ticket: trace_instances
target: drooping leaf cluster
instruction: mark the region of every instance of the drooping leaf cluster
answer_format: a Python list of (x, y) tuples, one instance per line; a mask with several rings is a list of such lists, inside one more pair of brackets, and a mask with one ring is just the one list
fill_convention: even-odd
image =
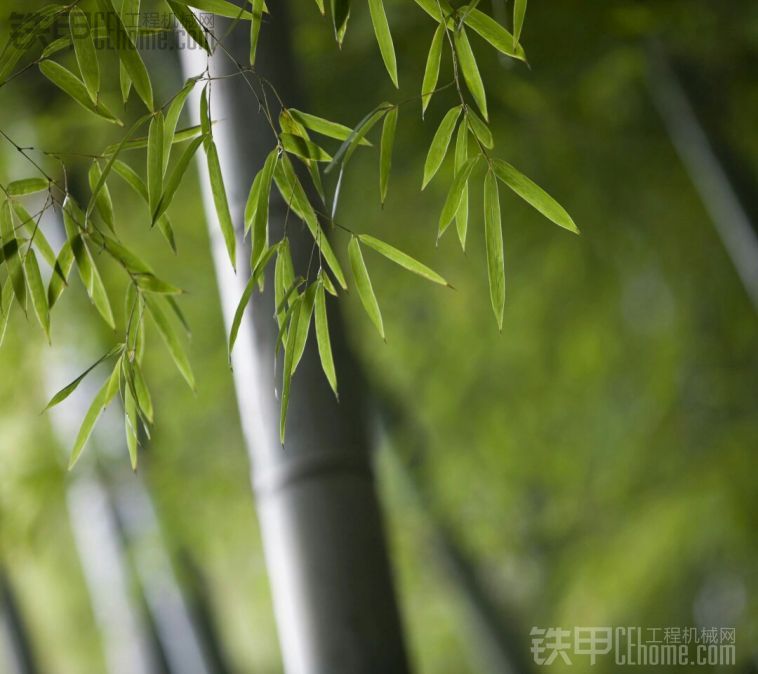
[[(48, 406), (63, 402), (95, 367), (106, 361), (111, 369), (85, 417), (70, 457), (74, 465), (103, 409), (119, 394), (123, 403), (127, 443), (134, 468), (140, 439), (147, 436), (154, 417), (151, 397), (141, 368), (149, 317), (180, 373), (193, 389), (194, 378), (181, 332), (189, 330), (176, 299), (183, 291), (157, 275), (143, 259), (119, 240), (116, 208), (108, 184), (122, 179), (145, 205), (146, 220), (175, 251), (174, 229), (168, 211), (192, 159), (202, 146), (217, 217), (232, 265), (236, 266), (238, 242), (213, 133), (213, 78), (208, 69), (192, 78), (169, 101), (156, 105), (150, 75), (135, 43), (142, 30), (125, 19), (139, 14), (140, 0), (97, 0), (98, 13), (90, 16), (76, 5), (49, 5), (22, 22), (0, 54), (0, 88), (35, 65), (46, 79), (94, 116), (126, 129), (123, 120), (102, 102), (102, 59), (97, 52), (105, 46), (117, 51), (120, 95), (125, 104), (134, 92), (146, 109), (115, 144), (92, 156), (88, 172), (90, 193), (86, 204), (79, 204), (67, 188), (64, 158), (20, 146), (3, 132), (4, 139), (29, 162), (33, 174), (0, 186), (0, 343), (14, 303), (27, 313), (29, 304), (49, 339), (50, 312), (76, 272), (97, 312), (112, 329), (116, 324), (111, 301), (97, 265), (106, 256), (129, 278), (123, 308), (124, 331), (115, 347), (53, 397)], [(304, 353), (312, 322), (323, 371), (336, 396), (338, 388), (327, 319), (327, 295), (338, 297), (352, 286), (381, 337), (386, 336), (379, 303), (370, 275), (366, 254), (376, 254), (438, 285), (450, 286), (440, 274), (390, 244), (342, 225), (336, 218), (343, 176), (354, 152), (379, 147), (379, 201), (387, 199), (400, 108), (413, 101), (381, 102), (351, 127), (288, 106), (255, 69), (256, 50), (267, 7), (263, 0), (252, 0), (243, 8), (225, 0), (167, 0), (175, 20), (209, 55), (221, 47), (217, 36), (197, 19), (196, 10), (250, 23), (250, 66), (237, 67), (272, 129), (272, 148), (251, 185), (244, 213), (244, 237), (250, 237), (249, 278), (230, 327), (230, 356), (247, 308), (269, 265), (274, 265), (275, 318), (280, 332), (275, 351), (283, 350), (280, 429), (282, 443), (293, 376)], [(526, 61), (520, 39), (527, 0), (515, 1), (512, 33), (478, 8), (478, 0), (455, 8), (445, 0), (414, 0), (430, 18), (432, 36), (419, 95), (415, 100), (424, 116), (433, 95), (453, 91), (457, 102), (440, 119), (425, 160), (421, 189), (437, 175), (453, 146), (453, 175), (436, 228), (440, 238), (454, 221), (462, 249), (467, 245), (470, 182), (483, 178), (485, 247), (491, 300), (498, 326), (502, 328), (506, 283), (498, 187), (505, 185), (557, 225), (576, 232), (574, 221), (554, 199), (510, 164), (492, 154), (496, 143), (490, 130), (486, 90), (469, 37), (473, 34), (509, 58)], [(286, 226), (276, 241), (269, 225), (269, 204), (275, 189), (287, 206), (288, 216), (302, 220), (314, 241), (308, 269), (295, 269)], [(399, 86), (398, 63), (384, 0), (367, 0), (380, 56), (395, 87)], [(54, 251), (40, 226), (45, 210), (61, 213), (67, 239), (58, 252)], [(336, 41), (343, 43), (352, 9), (350, 0), (330, 0), (328, 8)], [(195, 87), (201, 87), (200, 125), (178, 128), (186, 100)], [(69, 33), (40, 48), (37, 37), (62, 17), (68, 21)], [(349, 276), (327, 234), (344, 234)], [(60, 176), (47, 174), (33, 153), (60, 161)], [(444, 50), (450, 51), (450, 81), (438, 87)], [(72, 50), (77, 68), (67, 69), (53, 57)], [(44, 208), (30, 215), (27, 197), (37, 198), (45, 193)], [(278, 115), (268, 106), (267, 87), (282, 104)], [(46, 288), (38, 258), (50, 269)], [(323, 0), (315, 0), (321, 14), (328, 12)]]

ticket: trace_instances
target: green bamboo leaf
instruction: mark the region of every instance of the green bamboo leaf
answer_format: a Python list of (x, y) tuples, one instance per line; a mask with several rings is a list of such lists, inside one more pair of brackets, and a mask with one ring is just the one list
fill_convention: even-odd
[(461, 112), (461, 106), (459, 105), (449, 110), (443, 118), (432, 140), (425, 162), (422, 189), (424, 189), (438, 171), (442, 163), (447, 152), (452, 135)]
[(134, 273), (134, 279), (136, 283), (142, 290), (153, 293), (168, 295), (176, 295), (184, 293), (181, 289), (160, 279), (150, 272)]
[(304, 353), (310, 328), (311, 319), (313, 313), (317, 283), (312, 283), (303, 294), (299, 311), (300, 315), (298, 321), (297, 334), (295, 339), (292, 372), (295, 372)]
[(50, 338), (50, 322), (49, 309), (45, 289), (42, 280), (39, 267), (34, 250), (29, 249), (24, 258), (24, 267), (26, 279), (34, 310), (39, 322), (45, 333), (49, 342)]
[(317, 6), (322, 16), (326, 15), (325, 14), (324, 0), (315, 0)]
[[(141, 0), (121, 0), (121, 5), (118, 9), (119, 15), (124, 23), (126, 31), (134, 42), (139, 33), (139, 20)], [(128, 100), (131, 89), (132, 81), (123, 63), (119, 61), (120, 88), (124, 105)], [(117, 0), (113, 3), (115, 8)]]
[(144, 63), (123, 23), (121, 16), (114, 11), (110, 0), (97, 0), (100, 10), (106, 13), (107, 19), (106, 24), (111, 44), (118, 52), (119, 59), (129, 76), (137, 93), (146, 105), (148, 109), (152, 111), (154, 107), (152, 87), (149, 75)]
[(274, 278), (275, 296), (275, 314), (281, 331), (283, 329), (285, 312), (287, 303), (293, 292), (300, 284), (296, 282), (293, 262), (288, 239), (284, 238), (278, 247)]
[(494, 162), (494, 170), (497, 178), (547, 218), (556, 224), (574, 233), (579, 234), (578, 228), (571, 217), (563, 207), (545, 191), (531, 180), (505, 161), (496, 158)]
[(83, 81), (93, 103), (97, 104), (99, 96), (100, 80), (100, 72), (94, 42), (86, 14), (79, 7), (73, 7), (69, 14), (69, 27), (76, 58)]
[(55, 54), (68, 48), (72, 45), (70, 36), (63, 36), (54, 40), (45, 47), (39, 57), (44, 60), (49, 58)]
[[(147, 181), (149, 200), (149, 206), (151, 214), (155, 214), (162, 195), (163, 185), (163, 149), (164, 145), (163, 132), (164, 118), (160, 110), (153, 118), (149, 128), (147, 154)], [(153, 221), (157, 218), (153, 217)]]
[(304, 159), (320, 162), (326, 162), (331, 161), (332, 157), (327, 152), (311, 141), (300, 136), (285, 132), (280, 134), (279, 138), (283, 148), (288, 152)]
[(318, 219), (314, 211), (287, 155), (283, 154), (275, 164), (274, 173), (274, 180), (286, 204), (300, 217), (306, 222), (310, 232), (328, 265), (341, 287), (346, 288), (346, 283), (343, 270), (323, 230), (318, 223)]
[(50, 183), (47, 179), (41, 178), (29, 178), (11, 182), (7, 187), (5, 191), (8, 196), (22, 196), (43, 191), (47, 191), (50, 187)]
[(138, 406), (144, 416), (148, 422), (152, 423), (154, 418), (154, 412), (153, 405), (150, 393), (145, 381), (139, 364), (135, 361), (130, 365), (134, 376), (134, 385)]
[(393, 41), (383, 4), (383, 0), (368, 0), (369, 8), (372, 22), (376, 38), (384, 64), (396, 88), (399, 88), (396, 59)]
[(52, 308), (68, 283), (68, 278), (74, 262), (74, 257), (70, 242), (67, 240), (63, 245), (57, 257), (49, 283), (48, 288), (48, 303), (51, 310)]
[(480, 143), (487, 149), (492, 149), (494, 146), (494, 140), (491, 132), (488, 127), (470, 107), (466, 113), (466, 117), (468, 125), (471, 130)]
[(428, 280), (441, 285), (451, 286), (441, 275), (440, 275), (430, 268), (416, 260), (407, 254), (392, 246), (370, 235), (360, 234), (357, 238), (365, 245), (371, 248), (396, 264)]
[[(128, 140), (122, 144), (121, 143), (108, 145), (103, 152), (103, 156), (112, 156), (116, 151), (120, 152), (146, 148), (148, 143), (148, 137), (138, 137), (133, 139)], [(171, 142), (171, 146), (196, 138), (202, 134), (202, 129), (201, 125), (194, 125), (175, 132)], [(164, 141), (168, 141), (164, 132)], [(171, 155), (164, 154), (164, 159)], [(147, 115), (145, 119), (149, 118), (152, 115)]]
[(292, 376), (294, 371), (293, 367), (297, 336), (302, 304), (300, 298), (298, 297), (296, 306), (292, 312), (288, 330), (283, 367), (283, 381), (281, 405), (280, 420), (280, 440), (283, 446), (285, 438), (285, 434), (286, 420), (289, 402)]
[(267, 249), (260, 258), (259, 262), (253, 271), (246, 285), (235, 312), (232, 323), (228, 343), (228, 354), (230, 360), (233, 348), (237, 338), (244, 312), (252, 296), (256, 284), (263, 273), (268, 263), (278, 249), (278, 245), (274, 245)]
[(226, 0), (177, 0), (183, 4), (187, 5), (203, 12), (209, 13), (228, 18), (234, 19), (251, 20), (253, 16), (250, 11), (246, 10), (239, 6)]
[(116, 240), (103, 234), (93, 232), (91, 235), (96, 245), (110, 254), (113, 259), (124, 267), (131, 275), (152, 274), (152, 271), (149, 265), (143, 261), (135, 254), (125, 246)]
[(262, 0), (252, 0), (252, 18), (250, 32), (250, 65), (253, 66), (255, 62), (256, 53), (259, 35), (262, 22), (264, 1)]
[(90, 436), (97, 421), (104, 410), (119, 390), (119, 385), (121, 366), (119, 359), (111, 374), (95, 397), (82, 423), (73, 446), (68, 467), (70, 471), (78, 460), (85, 445)]
[(176, 0), (166, 0), (169, 6), (178, 21), (182, 26), (190, 37), (203, 49), (210, 54), (211, 51), (206, 38), (203, 28), (193, 13), (187, 6)]
[(321, 277), (317, 286), (315, 298), (315, 326), (318, 348), (322, 369), (330, 385), (336, 396), (338, 396), (336, 375), (330, 341), (326, 308), (324, 286)]
[(350, 14), (350, 0), (330, 0), (332, 20), (335, 37), (340, 47), (344, 38)]
[(138, 428), (137, 405), (134, 395), (132, 394), (130, 386), (126, 386), (124, 392), (124, 419), (126, 439), (132, 470), (136, 471), (138, 458)]
[(428, 106), (438, 81), (441, 59), (443, 40), (445, 33), (445, 26), (440, 24), (434, 34), (428, 54), (424, 74), (421, 90), (422, 98), (422, 119)]
[(44, 412), (60, 403), (70, 396), (75, 391), (86, 376), (96, 367), (106, 359), (116, 354), (121, 347), (118, 346), (113, 349), (102, 356), (85, 370), (85, 371), (64, 387), (54, 394), (47, 404), (43, 411)]
[(24, 275), (24, 271), (19, 248), (19, 242), (15, 234), (15, 230), (10, 202), (6, 200), (0, 207), (0, 234), (3, 243), (2, 250), (2, 255), (5, 260), (11, 285), (15, 296), (23, 311), (26, 312), (26, 283)]
[(95, 103), (90, 100), (86, 85), (67, 69), (55, 62), (46, 60), (39, 63), (39, 69), (44, 76), (80, 105), (89, 111), (119, 126), (123, 126), (122, 122), (115, 117), (101, 102)]
[(369, 317), (374, 324), (382, 338), (385, 339), (383, 323), (379, 307), (363, 257), (357, 237), (352, 237), (348, 245), (348, 252), (350, 263), (359, 297), (364, 308)]
[[(113, 204), (111, 196), (105, 181), (104, 180), (94, 200), (96, 210), (104, 222), (111, 231), (115, 231), (114, 212)], [(91, 190), (94, 191), (99, 183), (102, 176), (102, 172), (98, 163), (93, 161), (88, 172), (88, 180)]]
[(20, 226), (23, 226), (33, 238), (34, 245), (47, 263), (48, 263), (52, 269), (55, 265), (56, 256), (47, 239), (39, 226), (38, 221), (34, 219), (20, 202), (14, 200), (12, 204), (13, 211), (20, 222)]
[(500, 208), (497, 181), (493, 173), (489, 170), (485, 176), (484, 189), (484, 204), (485, 236), (488, 276), (491, 302), (499, 328), (502, 332), (505, 296), (505, 279), (503, 243)]
[(177, 368), (193, 391), (195, 390), (195, 380), (189, 360), (176, 332), (155, 298), (148, 295), (144, 297), (146, 306), (153, 319), (155, 324), (164, 341)]
[(459, 64), (465, 81), (467, 86), (478, 106), (485, 120), (488, 119), (487, 105), (484, 85), (473, 53), (464, 28), (459, 29), (461, 30), (454, 33), (454, 42)]
[[(469, 191), (468, 184), (464, 184), (458, 208), (455, 215), (457, 233), (463, 250), (465, 252), (467, 234), (469, 210)], [(468, 129), (465, 124), (461, 124), (458, 128), (455, 151), (455, 170), (457, 175), (468, 159)]]
[(166, 181), (162, 194), (155, 209), (151, 210), (153, 223), (158, 222), (170, 205), (190, 164), (191, 160), (199, 146), (204, 140), (203, 136), (194, 139), (181, 155), (172, 172)]
[(453, 10), (450, 4), (445, 0), (415, 0), (416, 4), (418, 5), (433, 18), (439, 22), (443, 19), (440, 15), (440, 9), (441, 9), (445, 17), (449, 17), (453, 14)]
[[(178, 94), (173, 98), (167, 109), (164, 121), (163, 136), (163, 172), (165, 176), (169, 160), (172, 146), (176, 142), (178, 142), (176, 129), (178, 121), (187, 99), (197, 82), (197, 78), (190, 78), (185, 84)], [(195, 127), (200, 132), (200, 127)]]
[[(353, 134), (354, 130), (346, 126), (293, 108), (289, 108), (288, 111), (293, 118), (299, 123), (314, 132), (338, 140), (346, 140)], [(357, 142), (361, 145), (370, 146), (371, 144), (367, 139), (362, 138)]]
[(268, 228), (269, 200), (275, 167), (279, 157), (278, 150), (274, 149), (268, 156), (260, 173), (259, 189), (252, 221), (251, 254), (251, 261), (254, 268), (268, 245)]
[(103, 318), (111, 328), (115, 328), (114, 318), (108, 297), (103, 282), (88, 246), (81, 235), (76, 235), (71, 241), (71, 246), (80, 276), (88, 295)]
[(217, 151), (215, 143), (211, 140), (206, 149), (208, 167), (213, 197), (217, 215), (228, 253), (231, 261), (232, 267), (236, 269), (236, 241), (234, 227), (230, 212)]
[(200, 118), (202, 135), (206, 137), (206, 145), (210, 144), (212, 133), (212, 122), (210, 115), (208, 96), (208, 83), (202, 89), (200, 101)]
[(343, 166), (346, 164), (354, 151), (374, 125), (394, 106), (388, 103), (382, 103), (366, 115), (352, 131), (342, 144), (330, 163), (325, 169), (325, 173), (329, 173), (336, 165), (342, 162)]
[(464, 192), (468, 185), (468, 181), (472, 171), (479, 159), (478, 156), (466, 161), (461, 168), (457, 170), (449, 191), (441, 213), (438, 228), (438, 240), (442, 236), (458, 211)]
[(383, 125), (380, 147), (380, 200), (383, 205), (387, 195), (390, 172), (391, 168), (392, 152), (395, 138), (398, 115), (398, 108), (394, 107), (387, 114), (384, 120)]
[(464, 19), (464, 23), (502, 53), (513, 58), (526, 62), (526, 56), (524, 51), (520, 44), (518, 44), (513, 35), (492, 18), (479, 10), (474, 8), (466, 12)]
[(514, 51), (518, 46), (523, 26), (525, 14), (527, 6), (527, 0), (514, 0), (513, 19), (514, 30), (513, 33), (513, 43)]

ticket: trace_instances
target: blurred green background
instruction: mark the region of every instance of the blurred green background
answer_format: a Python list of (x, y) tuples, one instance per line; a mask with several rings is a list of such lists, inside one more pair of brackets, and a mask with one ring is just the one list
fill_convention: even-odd
[[(487, 87), (497, 154), (513, 163), (563, 202), (583, 231), (581, 238), (557, 229), (511, 194), (502, 193), (507, 289), (504, 329), (499, 335), (489, 307), (479, 189), (473, 190), (468, 252), (463, 256), (452, 231), (435, 247), (436, 225), (450, 171), (420, 194), (423, 159), (437, 120), (453, 101), (452, 91), (434, 96), (425, 125), (412, 107), (401, 110), (388, 203), (379, 208), (376, 152), (358, 153), (344, 184), (341, 217), (353, 227), (397, 244), (452, 279), (456, 292), (441, 291), (372, 258), (371, 270), (388, 333), (387, 345), (375, 334), (354, 296), (343, 302), (351, 341), (376, 389), (413, 422), (389, 432), (377, 462), (401, 601), (413, 661), (419, 673), (487, 672), (482, 645), (459, 583), (448, 573), (434, 536), (440, 523), (466, 556), (504, 624), (513, 625), (511, 645), (528, 660), (531, 626), (639, 625), (645, 627), (715, 625), (736, 627), (738, 671), (755, 671), (758, 654), (758, 505), (756, 389), (758, 362), (756, 313), (651, 101), (647, 82), (649, 40), (656, 37), (675, 61), (715, 144), (727, 151), (755, 196), (758, 173), (758, 4), (752, 1), (571, 2), (530, 4), (523, 39), (532, 69), (502, 62), (477, 39), (474, 46)], [(194, 174), (172, 206), (179, 256), (149, 232), (125, 185), (113, 180), (119, 231), (173, 282), (190, 291), (182, 304), (193, 328), (191, 354), (198, 381), (197, 396), (185, 387), (156, 339), (146, 358), (158, 419), (139, 471), (150, 490), (177, 575), (205, 599), (220, 647), (233, 672), (280, 672), (271, 607), (206, 234)], [(112, 340), (79, 288), (65, 295), (53, 318), (53, 349), (48, 348), (35, 326), (14, 315), (0, 358), (0, 561), (13, 589), (42, 672), (101, 672), (103, 656), (65, 506), (67, 452), (40, 411), (47, 399), (51, 364), (73, 358), (75, 368), (95, 359)], [(293, 7), (292, 34), (310, 111), (353, 125), (377, 102), (395, 96), (376, 49), (367, 12), (355, 10), (342, 52), (311, 1)], [(1, 90), (0, 127), (21, 143), (58, 151), (96, 151), (119, 136), (53, 93), (35, 70)], [(387, 2), (400, 64), (401, 98), (417, 95), (433, 26), (413, 2)], [(149, 57), (164, 97), (181, 86), (175, 54), (168, 52)], [(0, 176), (4, 183), (27, 171), (9, 145), (0, 148)], [(109, 458), (111, 481), (130, 480), (125, 453)], [(414, 475), (422, 500), (400, 465), (415, 451)], [(597, 673), (616, 671), (611, 659), (598, 660)], [(109, 282), (118, 285), (118, 271), (105, 266)]]

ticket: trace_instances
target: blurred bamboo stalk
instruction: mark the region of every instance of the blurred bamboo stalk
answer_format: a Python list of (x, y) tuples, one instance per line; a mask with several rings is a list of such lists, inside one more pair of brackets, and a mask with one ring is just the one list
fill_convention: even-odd
[(9, 579), (0, 567), (0, 655), (4, 656), (0, 661), (1, 671), (7, 674), (35, 674), (39, 671), (37, 667), (25, 624)]
[(657, 43), (650, 43), (648, 50), (648, 87), (654, 104), (664, 123), (670, 138), (715, 227), (742, 283), (756, 310), (758, 310), (758, 237), (747, 213), (714, 150), (706, 132), (698, 119), (692, 104), (663, 47)]

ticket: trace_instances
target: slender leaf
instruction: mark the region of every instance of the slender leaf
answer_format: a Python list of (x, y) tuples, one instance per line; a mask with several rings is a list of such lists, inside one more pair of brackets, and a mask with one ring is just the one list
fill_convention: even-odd
[(473, 169), (478, 162), (479, 156), (469, 159), (457, 170), (444, 204), (441, 214), (438, 227), (438, 239), (441, 237), (458, 211), (464, 192), (467, 188), (469, 178)]
[(166, 0), (169, 6), (176, 18), (185, 30), (188, 36), (192, 38), (196, 44), (210, 54), (211, 51), (205, 35), (204, 28), (198, 21), (194, 14), (187, 6), (176, 0)]
[(263, 12), (264, 0), (252, 0), (252, 18), (250, 30), (250, 64), (252, 67), (255, 63), (255, 60), (259, 35), (262, 22)]
[(177, 368), (193, 391), (195, 390), (195, 380), (189, 360), (178, 336), (156, 299), (148, 295), (144, 297), (146, 306), (153, 319), (158, 330), (161, 335)]
[[(467, 235), (469, 212), (469, 190), (467, 182), (463, 187), (458, 208), (455, 215), (457, 233), (463, 250), (465, 251)], [(455, 170), (457, 175), (468, 159), (468, 129), (465, 124), (461, 124), (458, 129), (455, 151)]]
[(194, 139), (181, 155), (172, 172), (166, 181), (165, 187), (157, 205), (152, 212), (151, 218), (153, 223), (159, 222), (171, 203), (189, 166), (191, 159), (200, 145), (204, 140), (202, 136)]
[(235, 4), (226, 0), (176, 0), (184, 4), (204, 12), (209, 13), (228, 18), (246, 20), (250, 20), (254, 17), (250, 12)]
[(331, 13), (335, 38), (340, 46), (341, 46), (346, 31), (350, 13), (350, 0), (330, 0)]
[[(114, 212), (113, 204), (111, 196), (105, 181), (104, 180), (94, 199), (95, 207), (99, 215), (111, 231), (115, 231)], [(93, 192), (100, 183), (102, 172), (98, 163), (94, 161), (90, 166), (88, 177), (90, 188)]]
[(470, 107), (466, 114), (468, 125), (478, 140), (485, 148), (490, 149), (494, 148), (494, 140), (491, 132), (488, 127)]
[(486, 96), (482, 79), (472, 50), (464, 28), (459, 29), (461, 30), (454, 33), (454, 41), (459, 64), (465, 81), (467, 86), (478, 106), (485, 120), (488, 119)]
[(101, 102), (95, 103), (90, 100), (86, 85), (67, 69), (53, 61), (46, 60), (39, 63), (39, 69), (44, 76), (68, 95), (76, 102), (89, 111), (113, 123), (123, 126), (122, 122), (115, 117)]
[(20, 244), (15, 234), (15, 230), (10, 202), (6, 200), (0, 207), (0, 234), (3, 244), (2, 249), (11, 285), (15, 296), (23, 311), (26, 312), (26, 282), (19, 248)]
[(484, 189), (484, 203), (485, 239), (490, 296), (493, 309), (500, 330), (502, 330), (505, 298), (505, 279), (503, 243), (500, 208), (497, 181), (493, 173), (489, 170), (485, 176)]
[(56, 18), (66, 8), (61, 5), (51, 4), (33, 13), (26, 15), (19, 25), (12, 31), (4, 47), (0, 53), (0, 84), (4, 83), (10, 75), (21, 57), (36, 44), (36, 37), (46, 31)]
[(217, 215), (228, 253), (231, 261), (232, 267), (236, 269), (236, 242), (235, 233), (227, 198), (217, 151), (215, 143), (211, 140), (206, 149), (208, 167), (212, 192)]
[(303, 294), (299, 311), (300, 315), (298, 320), (297, 333), (294, 345), (294, 351), (292, 368), (292, 372), (295, 372), (302, 357), (305, 349), (310, 328), (310, 325), (314, 307), (315, 296), (318, 283), (312, 283)]
[(78, 7), (73, 7), (69, 14), (69, 25), (76, 58), (83, 81), (93, 103), (97, 104), (99, 95), (100, 81), (100, 72), (94, 42), (86, 14)]
[[(163, 130), (163, 173), (166, 173), (172, 146), (176, 142), (178, 142), (176, 129), (178, 121), (187, 99), (197, 82), (197, 78), (190, 78), (185, 84), (178, 94), (173, 98), (166, 111)], [(200, 131), (199, 127), (193, 127)]]
[(394, 247), (374, 237), (362, 234), (357, 237), (362, 243), (371, 248), (396, 264), (424, 278), (437, 284), (449, 286), (449, 284), (442, 276), (405, 253)]
[(523, 26), (527, 5), (527, 0), (514, 0), (514, 7), (513, 11), (514, 15), (513, 22), (514, 27), (513, 34), (513, 43), (514, 51), (518, 46)]
[(289, 133), (282, 133), (279, 138), (284, 149), (288, 152), (304, 159), (322, 162), (326, 162), (331, 161), (332, 157), (327, 152), (311, 141), (300, 136)]
[(383, 3), (383, 0), (368, 0), (369, 8), (376, 39), (386, 68), (395, 87), (399, 89), (396, 58), (393, 42)]
[[(147, 154), (147, 181), (149, 200), (149, 206), (151, 214), (155, 214), (160, 201), (163, 188), (163, 175), (164, 121), (163, 114), (159, 111), (153, 118), (149, 128)], [(153, 221), (157, 218), (153, 217)]]
[(394, 106), (387, 114), (384, 120), (383, 125), (380, 147), (380, 198), (382, 205), (386, 199), (392, 159), (392, 152), (395, 138), (398, 115), (398, 108)]
[(298, 329), (302, 305), (300, 298), (298, 297), (296, 305), (291, 314), (287, 336), (284, 361), (283, 366), (283, 381), (280, 416), (280, 441), (284, 445), (285, 436), (286, 420), (289, 402), (294, 359)]
[(315, 298), (315, 325), (318, 348), (322, 369), (336, 397), (338, 395), (336, 375), (330, 341), (326, 308), (324, 286), (321, 281), (317, 286)]
[(475, 8), (466, 12), (464, 19), (465, 24), (477, 33), (499, 51), (506, 55), (525, 62), (526, 56), (523, 49), (509, 32), (496, 21), (486, 14)]
[(47, 239), (39, 226), (38, 221), (41, 216), (36, 220), (32, 217), (20, 202), (14, 200), (12, 204), (13, 209), (22, 226), (28, 231), (33, 238), (34, 245), (45, 261), (53, 268), (55, 264), (55, 254)]
[(11, 182), (7, 187), (5, 191), (9, 196), (22, 196), (43, 191), (47, 191), (50, 187), (50, 183), (47, 179), (41, 178), (29, 178)]
[(422, 188), (423, 190), (438, 171), (443, 161), (448, 149), (452, 135), (461, 112), (461, 105), (450, 109), (443, 118), (434, 136), (427, 154), (424, 167), (424, 174)]
[(441, 23), (434, 33), (428, 54), (425, 68), (421, 91), (422, 95), (422, 118), (428, 106), (438, 81), (441, 59), (443, 40), (445, 33), (445, 26)]
[(352, 237), (348, 245), (348, 252), (350, 263), (359, 297), (364, 308), (369, 317), (374, 324), (382, 338), (385, 339), (383, 323), (380, 310), (377, 301), (359, 244), (358, 238)]
[[(295, 120), (312, 131), (328, 137), (340, 140), (346, 140), (353, 134), (354, 130), (344, 125), (324, 119), (320, 117), (291, 108), (287, 109)], [(362, 145), (369, 146), (372, 144), (366, 139), (362, 138), (357, 142)]]
[(49, 342), (50, 338), (50, 320), (48, 302), (39, 267), (34, 250), (29, 249), (24, 258), (24, 267), (26, 279), (33, 307), (38, 320), (46, 335)]
[(132, 470), (136, 471), (138, 458), (138, 427), (137, 404), (129, 386), (126, 386), (124, 393), (124, 419), (126, 439)]
[(74, 257), (70, 242), (67, 240), (63, 245), (57, 257), (49, 283), (48, 288), (48, 303), (51, 310), (52, 308), (68, 283), (69, 274), (74, 262)]

